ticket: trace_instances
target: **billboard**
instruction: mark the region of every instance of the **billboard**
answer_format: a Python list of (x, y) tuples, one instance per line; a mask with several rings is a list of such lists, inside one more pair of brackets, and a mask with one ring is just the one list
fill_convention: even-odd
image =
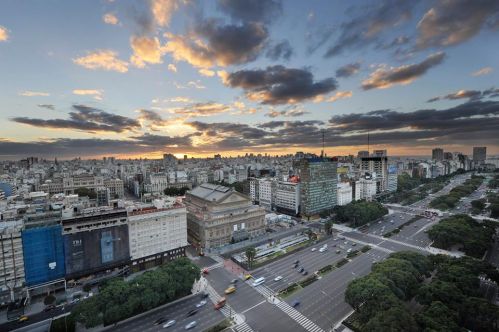
[(123, 265), (129, 263), (130, 258), (129, 249), (128, 229), (127, 225), (116, 226), (64, 235), (64, 240), (66, 271), (66, 278), (75, 278)]

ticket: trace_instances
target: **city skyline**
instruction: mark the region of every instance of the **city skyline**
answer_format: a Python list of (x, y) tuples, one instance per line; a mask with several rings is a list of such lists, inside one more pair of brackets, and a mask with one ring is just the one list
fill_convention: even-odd
[(498, 69), (499, 49), (489, 46), (497, 43), (499, 3), (495, 1), (367, 1), (354, 5), (339, 1), (199, 1), (181, 0), (103, 1), (7, 2), (0, 6), (0, 120), (0, 160), (23, 158), (27, 156), (68, 159), (80, 156), (85, 159), (112, 156), (120, 158), (160, 158), (165, 153), (197, 157), (243, 155), (247, 153), (279, 155), (301, 151), (320, 154), (324, 132), (326, 151), (329, 156), (354, 154), (367, 148), (367, 136), (370, 135), (370, 149), (387, 149), (392, 156), (428, 156), (438, 147), (450, 152), (459, 151), (471, 156), (474, 146), (487, 146), (487, 155), (499, 154), (499, 78)]

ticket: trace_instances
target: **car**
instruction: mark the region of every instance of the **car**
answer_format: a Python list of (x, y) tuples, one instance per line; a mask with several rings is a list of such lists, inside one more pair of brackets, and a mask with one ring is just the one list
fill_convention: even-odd
[(167, 328), (172, 326), (176, 324), (176, 320), (172, 320), (168, 321), (165, 325), (164, 323), (163, 328)]
[(252, 278), (252, 275), (251, 274), (247, 274), (245, 275), (244, 276), (244, 280), (248, 280)]
[(231, 284), (236, 284), (238, 281), (238, 279), (232, 279), (231, 282)]
[(75, 304), (79, 302), (80, 300), (80, 298), (76, 297), (78, 298), (75, 298), (69, 303), (74, 304)]
[(344, 244), (347, 245), (348, 243), (348, 241), (345, 241)]
[(274, 281), (279, 281), (283, 279), (283, 277), (281, 276), (276, 276), (278, 277), (274, 278)]
[(323, 247), (319, 249), (319, 252), (323, 253), (324, 252), (328, 249)]
[(209, 294), (205, 292), (202, 294), (202, 298), (205, 299), (209, 297)]
[(336, 247), (337, 247), (337, 244), (336, 243), (331, 246)]
[(18, 318), (18, 322), (21, 323), (29, 320), (29, 317), (25, 315), (23, 315)]
[(356, 246), (358, 244), (354, 242), (353, 244), (352, 242), (352, 246)]
[(299, 264), (299, 260), (295, 260), (294, 264)]
[(305, 276), (308, 275), (308, 271), (305, 270), (301, 273)]
[(189, 311), (186, 315), (186, 317), (189, 317), (195, 315), (198, 311), (197, 309), (193, 309)]
[(47, 305), (44, 309), (43, 311), (46, 312), (50, 311), (56, 308), (56, 306), (52, 304), (51, 305)]
[(222, 308), (226, 303), (226, 299), (227, 298), (223, 297), (218, 300), (218, 301), (215, 305), (214, 307), (216, 311), (217, 310), (218, 310)]
[(389, 222), (393, 224), (395, 222), (392, 220)]
[(296, 268), (300, 265), (296, 263), (296, 264), (291, 265), (293, 266), (291, 267)]
[(185, 326), (185, 330), (188, 330), (194, 328), (197, 324), (197, 322), (195, 321), (193, 321), (189, 323)]
[(347, 253), (351, 253), (352, 251), (352, 249), (350, 247), (347, 251)]
[(305, 270), (303, 269), (305, 268), (301, 267), (298, 272), (301, 273)]
[(205, 300), (204, 300), (200, 301), (200, 302), (196, 304), (196, 308), (199, 308), (205, 305), (206, 305), (207, 301)]
[(225, 291), (225, 295), (226, 293), (227, 295), (235, 292), (236, 290), (237, 289), (233, 286), (228, 287)]
[(158, 318), (155, 322), (154, 320), (154, 325), (157, 325), (165, 323), (168, 319), (165, 317), (162, 317)]
[(338, 238), (341, 240), (345, 240), (345, 238), (346, 237), (342, 236)]
[(318, 249), (316, 248), (312, 248), (311, 251), (314, 252)]
[(300, 305), (300, 301), (299, 300), (295, 300), (294, 302), (293, 300), (292, 307), (295, 308)]
[(341, 250), (336, 250), (336, 254), (340, 254), (341, 252)]
[(209, 274), (209, 272), (208, 268), (204, 268), (202, 271), (202, 273), (206, 275), (207, 274)]
[(378, 224), (381, 224), (381, 221), (379, 221)]

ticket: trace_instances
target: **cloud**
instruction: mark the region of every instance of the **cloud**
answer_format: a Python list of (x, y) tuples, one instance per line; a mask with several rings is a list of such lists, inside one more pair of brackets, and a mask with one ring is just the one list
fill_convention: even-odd
[(51, 110), (55, 110), (55, 105), (51, 104), (38, 104), (37, 106), (41, 108), (43, 108)]
[(290, 108), (292, 109), (284, 110), (280, 111), (272, 110), (265, 114), (265, 116), (267, 116), (271, 118), (275, 118), (280, 116), (287, 117), (297, 117), (311, 113), (299, 108)]
[(215, 75), (215, 71), (209, 70), (210, 69), (201, 68), (198, 72), (203, 76), (209, 77), (213, 77)]
[(184, 61), (196, 67), (203, 68), (209, 68), (216, 65), (221, 66), (233, 65), (246, 63), (255, 60), (263, 49), (268, 36), (267, 30), (263, 24), (250, 22), (237, 25), (222, 25), (219, 21), (213, 20), (201, 21), (196, 27), (194, 31), (184, 36), (167, 33), (165, 36), (168, 40), (164, 48), (165, 52), (170, 53), (176, 61)]
[(468, 99), (471, 101), (477, 100), (488, 97), (493, 98), (499, 96), (499, 89), (491, 88), (483, 91), (475, 90), (462, 90), (442, 96), (437, 96), (430, 99), (426, 102), (433, 102), (446, 99), (449, 100)]
[(43, 96), (42, 97), (50, 96), (50, 94), (46, 92), (32, 91), (27, 90), (19, 93), (20, 96), (31, 97)]
[(168, 64), (168, 70), (176, 73), (177, 71), (177, 67), (173, 64)]
[(93, 98), (100, 101), (103, 97), (103, 93), (102, 90), (90, 89), (76, 89), (71, 92), (76, 95), (88, 95), (93, 96)]
[(101, 69), (108, 71), (114, 71), (124, 73), (128, 71), (128, 63), (124, 61), (117, 58), (117, 53), (113, 51), (109, 50), (98, 50), (93, 52), (87, 52), (88, 55), (74, 59), (73, 58), (73, 62), (88, 69), (96, 70)]
[(247, 98), (254, 101), (258, 101), (263, 104), (272, 104), (272, 105), (301, 102), (333, 91), (337, 88), (337, 84), (334, 78), (327, 78), (319, 81), (315, 81), (312, 73), (306, 69), (299, 69), (287, 68), (283, 66), (270, 66), (265, 69), (249, 70), (241, 70), (228, 74), (224, 80), (224, 85), (234, 88), (242, 88), (246, 93)]
[(115, 132), (120, 133), (126, 131), (132, 131), (137, 129), (140, 127), (140, 123), (134, 119), (110, 113), (91, 107), (83, 105), (74, 105), (71, 107), (75, 110), (69, 113), (69, 119), (50, 119), (48, 120), (24, 117), (16, 117), (11, 119), (12, 121), (37, 127), (57, 129), (72, 129), (89, 132)]
[(495, 0), (461, 0), (451, 1), (448, 0), (444, 1), (437, 1), (434, 7), (428, 10), (418, 24), (418, 36), (416, 42), (416, 49), (424, 49), (432, 47), (438, 47), (455, 45), (468, 40), (476, 35), (490, 22), (499, 15), (499, 2)]
[(186, 84), (190, 87), (198, 89), (203, 89), (207, 88), (205, 86), (201, 84), (200, 80), (195, 80), (197, 81), (190, 81)]
[(328, 102), (334, 102), (340, 99), (344, 99), (351, 98), (353, 94), (352, 91), (338, 91), (332, 96), (327, 99)]
[(471, 73), (471, 76), (482, 76), (487, 75), (493, 72), (493, 68), (491, 67), (485, 67)]
[(347, 64), (341, 67), (336, 70), (336, 76), (339, 77), (349, 77), (354, 75), (359, 72), (361, 65), (359, 62), (357, 62), (353, 63)]
[(192, 102), (192, 100), (190, 98), (186, 97), (174, 97), (169, 100), (170, 102), (174, 102), (185, 103)]
[(364, 90), (389, 88), (395, 84), (400, 84), (404, 85), (412, 83), (415, 80), (426, 73), (429, 69), (439, 64), (444, 60), (445, 55), (444, 51), (443, 52), (435, 53), (429, 56), (423, 61), (419, 63), (397, 67), (392, 67), (387, 69), (382, 67), (371, 73), (369, 77), (362, 82), (362, 87)]
[(282, 40), (281, 42), (274, 44), (267, 48), (266, 57), (274, 61), (276, 61), (282, 58), (284, 60), (289, 60), (294, 53), (293, 49), (290, 44), (288, 40)]
[(139, 68), (144, 68), (146, 63), (153, 64), (158, 64), (162, 63), (162, 58), (163, 50), (157, 37), (147, 37), (145, 36), (141, 37), (131, 36), (130, 42), (133, 52), (133, 54), (130, 59), (130, 62), (134, 65)]
[(177, 115), (188, 117), (203, 117), (210, 116), (227, 112), (231, 110), (230, 106), (221, 103), (209, 102), (204, 103), (195, 103), (188, 105), (184, 107), (174, 108), (168, 109), (168, 112)]
[(334, 44), (328, 48), (324, 56), (327, 58), (338, 55), (348, 50), (357, 50), (378, 41), (379, 37), (386, 31), (393, 28), (410, 19), (413, 7), (417, 4), (417, 1), (393, 0), (376, 1), (374, 5), (367, 5), (360, 7), (351, 7), (348, 12), (360, 13), (342, 23), (339, 30), (339, 36)]
[(171, 19), (173, 13), (178, 9), (180, 1), (176, 0), (151, 0), (151, 11), (154, 19), (157, 24), (162, 27), (169, 26)]
[(119, 23), (119, 21), (115, 14), (111, 13), (106, 13), (103, 17), (103, 21), (107, 24), (114, 25), (118, 25)]
[(256, 1), (238, 0), (218, 0), (218, 8), (223, 12), (229, 15), (233, 20), (237, 20), (245, 22), (262, 22), (269, 23), (282, 13), (282, 5), (281, 1), (273, 0), (260, 0)]
[(138, 136), (133, 136), (124, 140), (93, 138), (82, 139), (60, 138), (26, 142), (18, 142), (0, 139), (0, 158), (15, 158), (27, 155), (32, 155), (50, 157), (62, 157), (71, 158), (83, 156), (88, 156), (93, 157), (103, 155), (134, 154), (142, 154), (167, 150), (172, 152), (176, 152), (180, 153), (192, 150), (192, 146), (191, 135), (173, 137), (148, 134)]
[(9, 32), (5, 27), (1, 26), (0, 26), (0, 42), (3, 42), (8, 40), (9, 38)]

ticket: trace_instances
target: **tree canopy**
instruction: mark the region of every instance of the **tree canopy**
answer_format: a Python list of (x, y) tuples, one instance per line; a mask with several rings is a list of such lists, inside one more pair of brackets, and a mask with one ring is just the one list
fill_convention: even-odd
[(334, 210), (336, 214), (336, 218), (341, 222), (345, 222), (349, 223), (353, 227), (358, 227), (364, 225), (377, 219), (387, 214), (388, 214), (388, 210), (380, 203), (375, 201), (371, 202), (362, 200), (358, 201), (355, 201), (343, 206), (336, 206)]
[(76, 321), (84, 324), (86, 328), (94, 327), (101, 324), (108, 325), (149, 310), (189, 294), (195, 279), (199, 277), (200, 269), (186, 258), (180, 258), (174, 261), (164, 265), (153, 271), (148, 271), (127, 282), (120, 278), (114, 279), (106, 283), (99, 289), (99, 293), (81, 302), (73, 309), (72, 314)]
[(449, 194), (440, 196), (436, 198), (430, 202), (430, 206), (437, 209), (444, 210), (454, 208), (461, 198), (469, 196), (472, 193), (483, 183), (484, 177), (480, 176), (473, 176), (464, 182), (464, 184), (457, 186), (450, 191)]

